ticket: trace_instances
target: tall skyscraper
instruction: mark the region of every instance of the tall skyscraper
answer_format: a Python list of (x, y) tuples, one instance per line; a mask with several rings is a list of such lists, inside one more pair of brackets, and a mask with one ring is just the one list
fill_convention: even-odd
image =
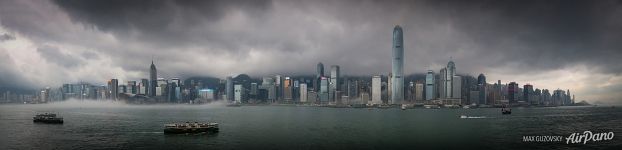
[(533, 86), (529, 84), (525, 84), (523, 87), (523, 97), (524, 101), (530, 104), (532, 103), (533, 99), (533, 95), (534, 91), (533, 90)]
[(448, 98), (453, 98), (457, 97), (453, 95), (453, 89), (455, 89), (457, 88), (454, 88), (454, 84), (453, 79), (455, 75), (456, 71), (455, 65), (453, 61), (451, 60), (447, 63), (445, 78), (446, 78), (445, 82), (446, 92), (445, 96)]
[(377, 76), (377, 75), (372, 77), (372, 88), (371, 92), (372, 98), (371, 103), (374, 104), (382, 104), (382, 91), (381, 87), (382, 85), (381, 80), (381, 76)]
[(415, 94), (414, 98), (415, 102), (422, 102), (424, 93), (423, 92), (424, 87), (423, 83), (417, 82), (415, 85)]
[(404, 55), (403, 42), (403, 33), (402, 28), (398, 25), (394, 27), (393, 36), (393, 52), (392, 73), (393, 77), (392, 78), (392, 90), (391, 99), (393, 104), (402, 104), (404, 97), (404, 89), (403, 70), (404, 66), (403, 65), (404, 61), (403, 59)]
[(284, 101), (288, 103), (291, 103), (293, 100), (293, 82), (291, 78), (289, 77), (285, 77), (283, 84), (283, 93)]
[(325, 76), (324, 75), (324, 66), (320, 61), (317, 65), (316, 75), (314, 86), (314, 90), (317, 91), (315, 92), (320, 91), (321, 77)]
[(245, 98), (243, 97), (244, 95), (244, 91), (245, 91), (242, 85), (240, 84), (235, 84), (234, 87), (234, 103), (238, 103), (239, 104), (243, 102), (241, 101)]
[(452, 97), (450, 98), (460, 99), (462, 95), (462, 77), (460, 76), (453, 76), (452, 83), (453, 81), (452, 85), (453, 89), (452, 90)]
[(156, 95), (157, 77), (157, 72), (156, 67), (153, 62), (153, 60), (152, 59), (152, 63), (150, 67), (150, 82), (148, 86), (149, 86), (148, 95), (152, 97), (155, 97)]
[(308, 98), (307, 95), (307, 85), (306, 83), (302, 83), (298, 86), (300, 86), (300, 102), (303, 103), (307, 103)]
[(515, 82), (510, 82), (508, 86), (508, 99), (510, 104), (513, 104), (518, 102), (518, 96), (519, 88), (517, 83)]
[(339, 83), (340, 73), (340, 67), (337, 65), (332, 65), (331, 68), (329, 92), (329, 98), (331, 102), (335, 102), (336, 99), (338, 99), (335, 93), (337, 92), (335, 91), (339, 91), (339, 87), (340, 87)]
[(434, 99), (434, 87), (435, 83), (434, 78), (434, 74), (432, 70), (428, 70), (426, 77), (426, 85), (425, 89), (426, 93), (425, 96), (425, 100), (430, 100)]
[(234, 88), (233, 81), (231, 76), (228, 76), (226, 79), (226, 84), (225, 88), (226, 100), (229, 101), (233, 101), (234, 99)]
[(110, 98), (113, 100), (118, 100), (119, 90), (118, 79), (111, 79), (109, 83), (109, 87), (108, 87), (110, 94)]
[(446, 85), (447, 80), (446, 75), (446, 68), (442, 68), (439, 72), (439, 79), (440, 79), (438, 83), (439, 98), (442, 99), (447, 98), (447, 94), (446, 92), (447, 90)]
[(321, 84), (320, 89), (319, 95), (320, 101), (320, 103), (328, 103), (329, 99), (328, 89), (329, 83), (328, 78), (324, 77), (320, 77)]
[(487, 104), (486, 103), (486, 95), (487, 97), (486, 90), (486, 85), (487, 85), (485, 76), (482, 74), (481, 73), (478, 77), (478, 86), (479, 94), (478, 99), (479, 97), (478, 104), (483, 105)]

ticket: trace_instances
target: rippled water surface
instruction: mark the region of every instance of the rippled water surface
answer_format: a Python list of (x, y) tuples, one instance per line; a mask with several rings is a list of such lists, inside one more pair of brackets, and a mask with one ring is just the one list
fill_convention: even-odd
[[(512, 115), (502, 115), (499, 109), (490, 108), (486, 109), (365, 109), (281, 106), (257, 106), (225, 107), (221, 105), (202, 105), (198, 106), (180, 105), (131, 105), (89, 102), (28, 105), (0, 105), (0, 149), (165, 149), (328, 149), (362, 149), (445, 148), (462, 149), (466, 148), (507, 149), (622, 149), (622, 109), (618, 107), (567, 107), (545, 108), (514, 108)], [(522, 141), (523, 136), (536, 135), (547, 135), (568, 137), (572, 133), (585, 131), (600, 132), (613, 132), (617, 135), (613, 140), (607, 141), (589, 142), (585, 144), (567, 144), (565, 139), (561, 142), (550, 142), (542, 143)], [(186, 121), (212, 121), (220, 123), (220, 132), (213, 134), (166, 135), (162, 132), (163, 124)], [(34, 124), (31, 117), (40, 112), (55, 112), (64, 117), (65, 123), (61, 125)], [(461, 115), (480, 117), (461, 119)]]

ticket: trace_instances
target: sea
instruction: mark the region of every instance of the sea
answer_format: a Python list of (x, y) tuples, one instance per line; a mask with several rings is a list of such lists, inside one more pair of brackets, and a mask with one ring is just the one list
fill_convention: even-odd
[[(44, 104), (8, 104), (0, 105), (0, 149), (58, 149), (62, 150), (83, 149), (318, 149), (613, 149), (622, 150), (622, 107), (607, 106), (542, 107), (512, 108), (512, 115), (502, 115), (500, 108), (452, 109), (432, 109), (418, 108), (402, 110), (397, 108), (384, 109), (311, 107), (305, 106), (252, 106), (228, 107), (224, 104), (217, 103), (202, 105), (132, 105), (112, 102), (82, 101), (73, 101)], [(216, 133), (186, 134), (163, 134), (164, 123), (187, 122), (219, 122), (220, 131)], [(583, 135), (587, 131), (595, 134), (602, 133), (615, 134), (611, 139), (575, 143), (569, 142), (566, 138), (575, 133)], [(64, 118), (64, 124), (47, 124), (33, 123), (32, 118), (35, 114), (46, 112), (56, 113)], [(557, 137), (556, 141), (525, 141), (526, 136)]]

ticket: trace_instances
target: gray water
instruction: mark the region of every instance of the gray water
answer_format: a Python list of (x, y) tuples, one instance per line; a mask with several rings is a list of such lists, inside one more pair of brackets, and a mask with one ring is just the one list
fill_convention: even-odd
[[(622, 109), (618, 107), (567, 107), (545, 108), (514, 108), (512, 115), (501, 115), (500, 110), (495, 108), (479, 109), (367, 109), (283, 106), (255, 106), (227, 107), (218, 104), (208, 105), (130, 105), (93, 102), (73, 102), (69, 103), (27, 105), (0, 105), (0, 149), (411, 149), (416, 148), (439, 149), (471, 149), (475, 148), (498, 149), (622, 149)], [(523, 142), (521, 137), (531, 135), (557, 135), (567, 137), (572, 133), (584, 131), (601, 132), (613, 132), (617, 135), (613, 140), (592, 142), (585, 144), (567, 144), (565, 139), (561, 142)], [(212, 134), (196, 134), (166, 135), (162, 132), (163, 124), (184, 121), (215, 122), (220, 123), (220, 132)], [(34, 124), (31, 117), (39, 112), (55, 112), (64, 117), (65, 123), (61, 125), (43, 124)], [(473, 119), (460, 119), (459, 115), (478, 116), (485, 118)]]

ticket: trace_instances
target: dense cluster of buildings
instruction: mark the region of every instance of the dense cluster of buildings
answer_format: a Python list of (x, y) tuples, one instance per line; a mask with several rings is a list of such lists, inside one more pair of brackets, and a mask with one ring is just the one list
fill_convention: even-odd
[(485, 76), (481, 73), (477, 78), (467, 75), (458, 75), (456, 71), (456, 64), (450, 59), (445, 68), (441, 68), (438, 73), (428, 69), (426, 74), (421, 76), (415, 75), (408, 77), (403, 75), (404, 61), (403, 32), (401, 26), (396, 26), (393, 31), (392, 64), (392, 71), (385, 75), (375, 75), (368, 77), (342, 76), (338, 65), (330, 65), (329, 73), (325, 73), (324, 63), (317, 63), (315, 76), (301, 76), (297, 77), (278, 75), (264, 77), (260, 80), (251, 78), (246, 75), (240, 75), (234, 78), (230, 76), (211, 83), (190, 79), (183, 81), (178, 78), (158, 78), (155, 63), (151, 62), (149, 79), (143, 79), (121, 83), (116, 79), (109, 80), (106, 85), (94, 85), (86, 83), (66, 84), (58, 88), (46, 88), (35, 94), (17, 97), (12, 97), (11, 93), (4, 93), (1, 101), (22, 100), (18, 102), (41, 103), (71, 99), (85, 99), (125, 101), (131, 103), (205, 103), (218, 100), (222, 100), (232, 103), (269, 104), (299, 104), (342, 105), (397, 105), (401, 104), (430, 105), (467, 105), (490, 106), (522, 105), (531, 106), (551, 106), (570, 105), (574, 103), (569, 90), (552, 90), (535, 88), (529, 84), (521, 86), (514, 81), (503, 85), (500, 80), (494, 83), (488, 83)]

